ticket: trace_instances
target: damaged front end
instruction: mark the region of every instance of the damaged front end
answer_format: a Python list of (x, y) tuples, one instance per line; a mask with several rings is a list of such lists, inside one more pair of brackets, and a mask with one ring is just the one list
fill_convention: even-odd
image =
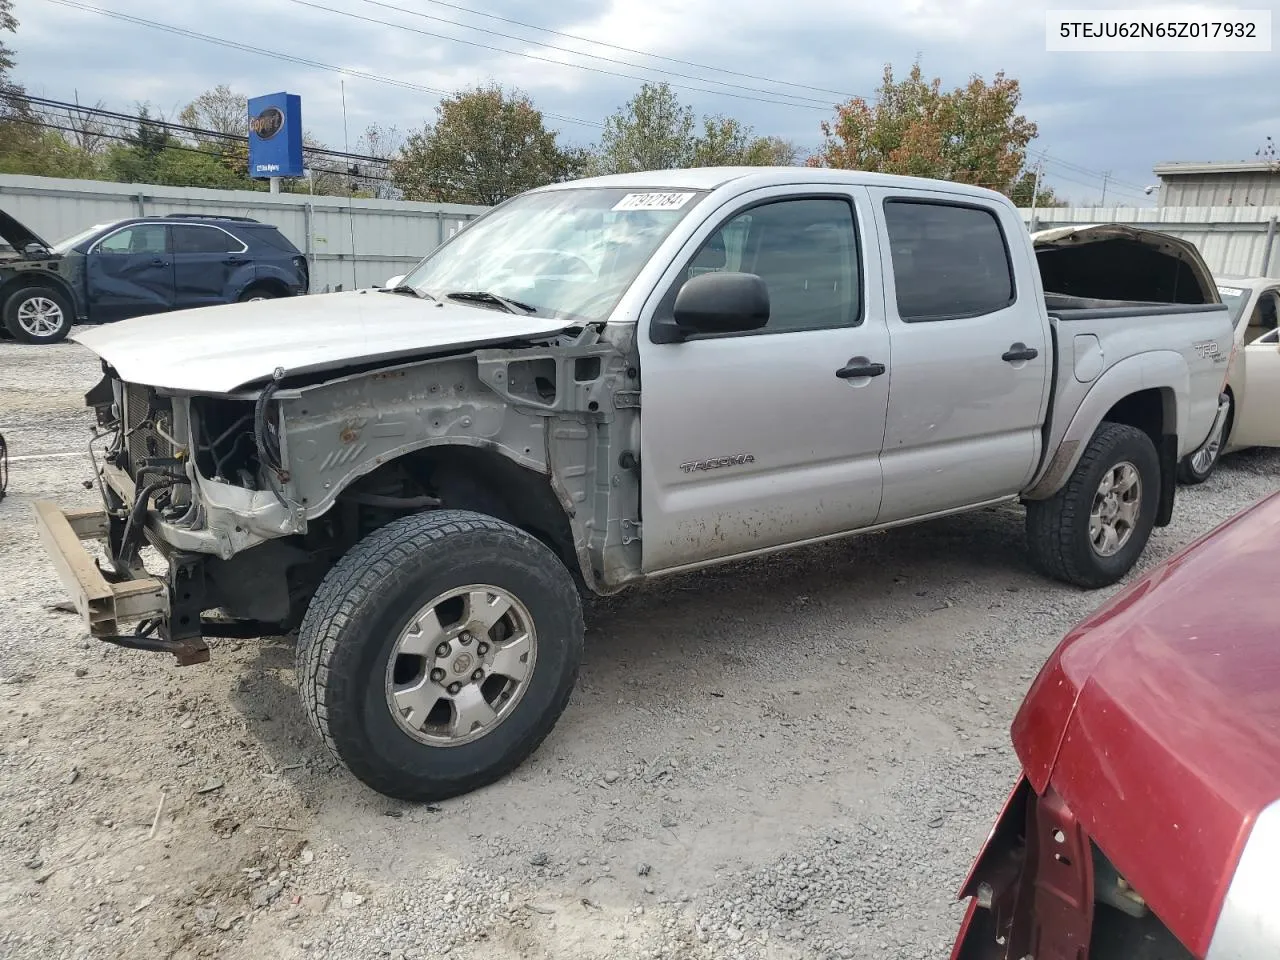
[[(266, 540), (305, 531), (306, 513), (289, 505), (280, 428), (270, 411), (271, 383), (254, 397), (196, 398), (120, 381), (104, 363), (104, 379), (86, 395), (86, 404), (95, 410), (97, 427), (89, 447), (104, 508), (94, 511), (65, 511), (49, 500), (35, 503), (37, 526), (45, 547), (93, 636), (128, 648), (169, 652), (184, 666), (209, 660), (206, 636), (257, 636), (264, 624), (202, 618), (202, 612), (220, 605), (206, 578), (209, 558), (229, 558)], [(150, 573), (142, 561), (142, 548), (152, 545), (167, 563), (164, 575)], [(101, 541), (107, 561), (106, 568), (84, 548), (84, 541)], [(123, 623), (137, 622), (132, 633), (121, 632)]]
[[(35, 509), (44, 542), (94, 637), (126, 646), (171, 652), (184, 664), (208, 659), (203, 637), (278, 635), (296, 629), (327, 570), (360, 540), (406, 514), (442, 507), (477, 511), (528, 530), (548, 544), (592, 593), (614, 592), (641, 575), (639, 496), (639, 375), (627, 349), (591, 326), (551, 338), (409, 360), (289, 376), (280, 369), (265, 385), (201, 394), (128, 383), (104, 362), (105, 379), (85, 397), (97, 416), (98, 431), (91, 446), (103, 509), (79, 515), (42, 500)], [(145, 546), (155, 548), (167, 566), (163, 574), (150, 572), (141, 561)], [(102, 540), (106, 564), (91, 558), (84, 540)], [(132, 635), (119, 626), (140, 620)]]
[(1025, 776), (1016, 784), (958, 895), (969, 901), (950, 960), (1189, 960), (1190, 955), (1173, 937), (1087, 833), (1064, 799), (1050, 785), (1039, 795)]

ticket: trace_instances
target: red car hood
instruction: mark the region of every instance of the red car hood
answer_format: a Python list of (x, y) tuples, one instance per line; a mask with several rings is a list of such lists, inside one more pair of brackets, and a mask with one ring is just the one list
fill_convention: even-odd
[(1280, 796), (1280, 609), (1276, 596), (1280, 567), (1280, 497), (1279, 493), (1242, 512), (1114, 597), (1069, 633), (1039, 675), (1013, 724), (1013, 743), (1032, 786), (1041, 794), (1051, 781), (1100, 848), (1183, 944), (1197, 956), (1204, 955), (1239, 855), (1257, 813)]

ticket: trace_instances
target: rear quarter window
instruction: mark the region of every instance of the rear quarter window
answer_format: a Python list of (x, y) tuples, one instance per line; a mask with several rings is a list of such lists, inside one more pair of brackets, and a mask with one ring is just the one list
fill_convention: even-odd
[(246, 228), (240, 227), (235, 231), (250, 245), (265, 245), (291, 255), (301, 254), (298, 248), (285, 237), (278, 229), (261, 227)]
[(907, 322), (927, 322), (978, 316), (1002, 310), (1015, 302), (1016, 288), (1005, 234), (993, 210), (981, 206), (909, 199), (887, 199), (884, 208), (894, 274), (896, 300), (900, 318)]

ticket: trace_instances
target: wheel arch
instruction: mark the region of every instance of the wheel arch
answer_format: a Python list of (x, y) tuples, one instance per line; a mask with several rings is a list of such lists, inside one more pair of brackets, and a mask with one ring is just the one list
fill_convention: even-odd
[(555, 491), (548, 475), (511, 455), (501, 445), (476, 438), (452, 437), (430, 440), (400, 452), (395, 456), (366, 461), (337, 484), (323, 509), (310, 513), (314, 518), (328, 511), (347, 494), (378, 488), (384, 479), (407, 473), (433, 497), (440, 499), (439, 508), (471, 510), (511, 524), (540, 540), (558, 556), (582, 586), (596, 590), (590, 561), (584, 563), (585, 547), (579, 548), (570, 516)]
[(277, 297), (286, 297), (290, 295), (289, 289), (286, 283), (278, 277), (269, 276), (250, 277), (246, 282), (241, 282), (238, 286), (237, 299), (256, 290), (268, 291)]
[(1176, 464), (1189, 416), (1190, 372), (1182, 355), (1173, 351), (1157, 351), (1134, 356), (1118, 363), (1101, 376), (1079, 404), (1053, 457), (1037, 481), (1024, 495), (1025, 500), (1043, 500), (1052, 497), (1066, 482), (1079, 462), (1090, 439), (1104, 422), (1124, 423), (1141, 430), (1151, 438), (1161, 458), (1162, 474), (1171, 473), (1163, 482), (1175, 483)]
[(74, 319), (83, 319), (80, 302), (69, 282), (60, 275), (51, 271), (25, 270), (0, 284), (0, 310), (6, 305), (10, 297), (23, 288), (33, 286), (43, 286), (55, 288), (66, 297), (70, 303)]

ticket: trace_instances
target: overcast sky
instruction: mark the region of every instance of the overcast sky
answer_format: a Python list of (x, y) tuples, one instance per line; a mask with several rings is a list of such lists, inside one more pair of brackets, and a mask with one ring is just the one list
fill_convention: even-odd
[[(886, 61), (904, 75), (915, 56), (950, 89), (976, 72), (989, 80), (999, 69), (1022, 81), (1024, 113), (1040, 127), (1032, 150), (1046, 152), (1046, 176), (1059, 193), (1079, 202), (1099, 199), (1103, 171), (1111, 171), (1108, 202), (1150, 203), (1140, 188), (1156, 182), (1151, 167), (1162, 160), (1249, 160), (1268, 134), (1280, 137), (1277, 53), (1209, 54), (1046, 53), (1045, 2), (1010, 0), (710, 0), (277, 0), (69, 0), (102, 9), (410, 85), (405, 87), (347, 73), (345, 87), (351, 145), (370, 121), (411, 129), (434, 117), (436, 93), (491, 79), (526, 90), (567, 142), (589, 144), (598, 137), (600, 121), (632, 95), (644, 79), (669, 81), (698, 113), (731, 113), (763, 134), (779, 134), (811, 149), (821, 142), (819, 125), (847, 95), (873, 95)], [(17, 78), (36, 96), (94, 102), (127, 112), (144, 100), (171, 116), (201, 91), (223, 82), (248, 95), (284, 90), (302, 95), (304, 125), (331, 145), (341, 148), (344, 136), (339, 73), (173, 34), (47, 0), (15, 0), (21, 27), (7, 42), (18, 54)], [(1104, 9), (1109, 5), (1075, 0), (1051, 6)], [(1276, 9), (1278, 0), (1245, 0), (1242, 7)], [(667, 60), (584, 41), (619, 45)], [(1132, 0), (1109, 7), (1156, 6)]]

